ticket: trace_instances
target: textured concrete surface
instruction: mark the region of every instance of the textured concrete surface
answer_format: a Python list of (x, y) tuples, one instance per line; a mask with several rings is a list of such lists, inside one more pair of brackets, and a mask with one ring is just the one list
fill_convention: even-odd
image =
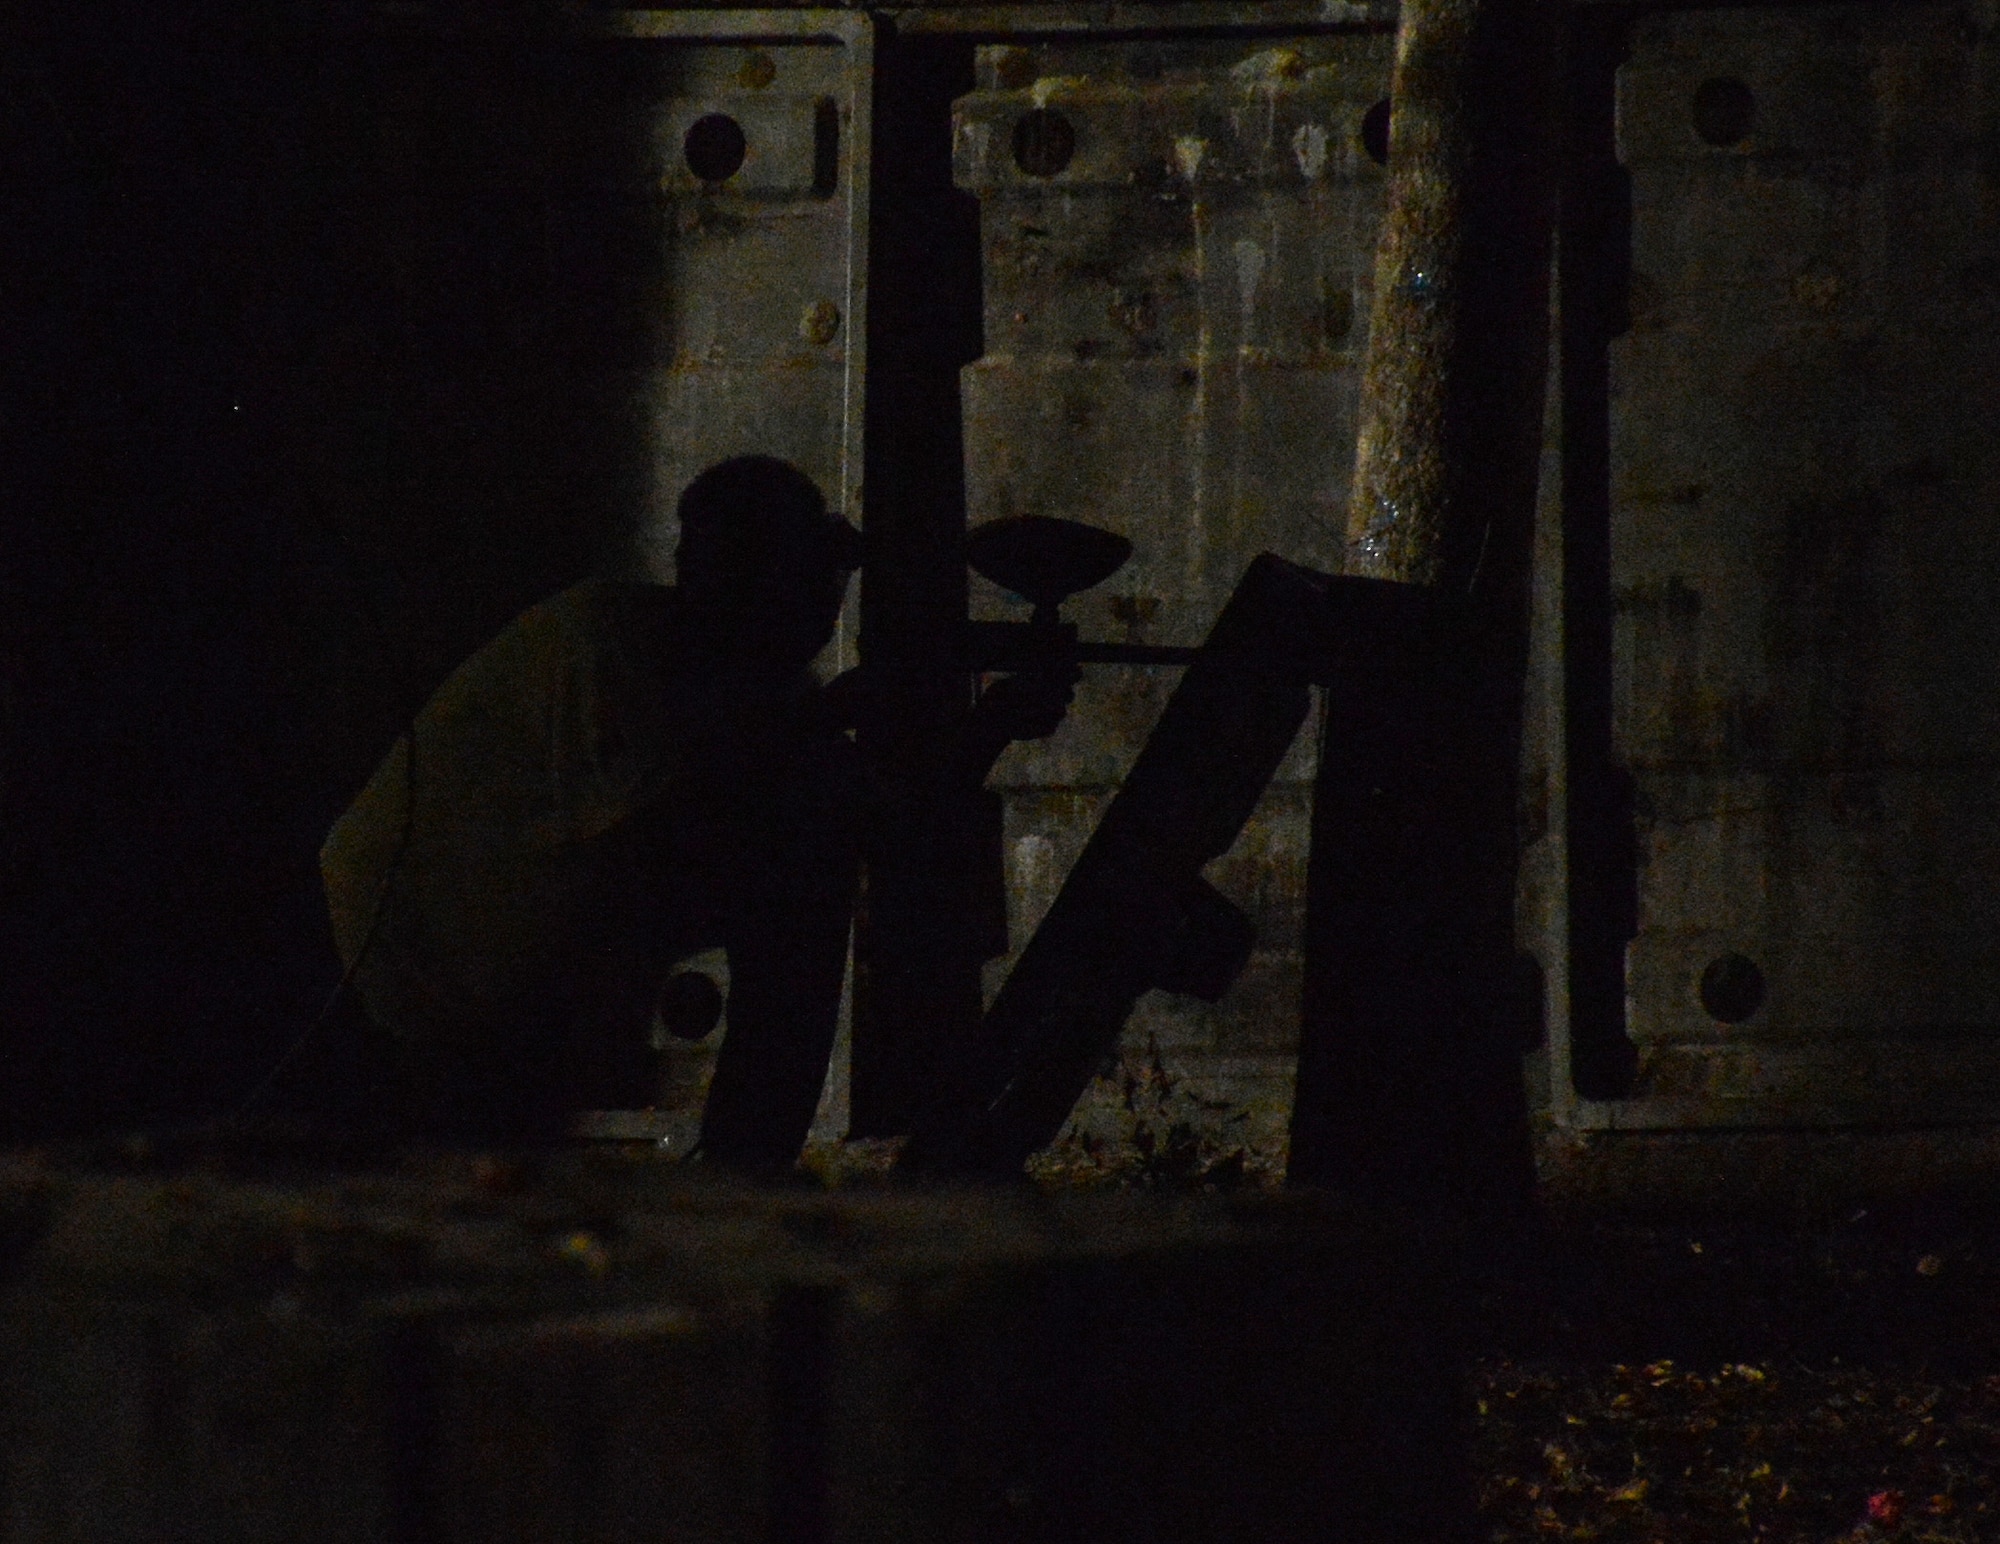
[(1988, 663), (2000, 643), (1992, 520), (1996, 237), (1990, 184), (1992, 53), (1966, 12), (1942, 7), (1891, 12), (1854, 8), (1661, 15), (1639, 24), (1619, 84), (1618, 153), (1632, 180), (1630, 331), (1613, 345), (1612, 426), (1615, 749), (1632, 773), (1638, 927), (1626, 957), (1630, 1032), (1641, 1048), (1635, 1111), (1618, 1125), (1856, 1124), (1992, 1119), (1998, 1098), (2000, 830), (1990, 795), (2000, 740)]
[[(955, 109), (957, 183), (980, 197), (987, 354), (963, 373), (969, 522), (1034, 512), (1100, 523), (1130, 538), (1136, 555), (1120, 573), (1067, 608), (1087, 637), (1160, 644), (1197, 644), (1251, 558), (1265, 550), (1330, 572), (1340, 565), (1359, 361), (1369, 315), (1383, 172), (1364, 142), (1363, 125), (1386, 94), (1392, 39), (1385, 32), (1128, 42), (1037, 39), (980, 48), (980, 88)], [(1244, 1147), (1262, 1164), (1280, 1161), (1295, 1046), (1312, 741), (1310, 722), (1239, 842), (1208, 876), (1258, 924), (1258, 950), (1240, 983), (1214, 1007), (1156, 993), (1143, 1000), (1126, 1031), (1121, 1071), (1101, 1082), (1079, 1110), (1075, 1135), (1128, 1132), (1136, 1118), (1126, 1089), (1163, 1058), (1215, 1158)], [(1157, 668), (1091, 667), (1057, 736), (1009, 751), (992, 779), (1005, 793), (1011, 937), (1018, 951), (1053, 900), (1069, 866), (1150, 729), (1173, 683)], [(1017, 127), (1030, 114), (1058, 114), (1070, 141), (1069, 159), (1038, 174), (1015, 155)], [(977, 580), (974, 616), (1015, 616), (1020, 607)], [(987, 967), (989, 992), (1005, 977), (1012, 955)]]

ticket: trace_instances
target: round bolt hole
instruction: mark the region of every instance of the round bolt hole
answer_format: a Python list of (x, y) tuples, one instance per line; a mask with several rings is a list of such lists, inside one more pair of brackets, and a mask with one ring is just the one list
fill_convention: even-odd
[(703, 1039), (714, 1030), (720, 1019), (724, 1004), (723, 993), (711, 977), (701, 971), (681, 971), (672, 976), (662, 989), (657, 1004), (660, 1020), (668, 1033), (681, 1040), (694, 1041)]
[(1075, 132), (1069, 118), (1055, 109), (1033, 109), (1016, 121), (1012, 137), (1012, 153), (1017, 166), (1026, 174), (1042, 178), (1053, 177), (1066, 168), (1073, 157), (1075, 149)]
[(1384, 98), (1371, 105), (1363, 115), (1358, 135), (1361, 146), (1368, 157), (1378, 165), (1386, 166), (1389, 157), (1390, 143), (1391, 102)]
[(1717, 77), (1703, 81), (1695, 92), (1692, 103), (1692, 122), (1698, 136), (1707, 144), (1718, 147), (1728, 147), (1740, 143), (1750, 132), (1756, 117), (1756, 99), (1750, 88), (1740, 80), (1730, 77)]
[(1716, 958), (1704, 969), (1699, 986), (1699, 999), (1706, 1012), (1719, 1023), (1732, 1024), (1746, 1020), (1763, 1005), (1766, 993), (1765, 977), (1759, 966), (1744, 955), (1730, 953)]
[(745, 159), (747, 143), (740, 125), (727, 114), (716, 113), (706, 115), (694, 122), (686, 132), (683, 146), (686, 163), (695, 176), (706, 183), (717, 184), (725, 181), (739, 170)]

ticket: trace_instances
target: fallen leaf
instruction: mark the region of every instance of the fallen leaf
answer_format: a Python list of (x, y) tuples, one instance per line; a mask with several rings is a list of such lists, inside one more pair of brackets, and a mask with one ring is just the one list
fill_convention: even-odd
[(1918, 1274), (1928, 1277), (1933, 1277), (1941, 1273), (1944, 1263), (1941, 1257), (1933, 1254), (1921, 1257), (1916, 1264)]
[(1617, 1490), (1608, 1494), (1605, 1500), (1615, 1503), (1637, 1503), (1644, 1500), (1649, 1490), (1649, 1480), (1645, 1477), (1639, 1477)]
[(563, 1239), (557, 1251), (561, 1256), (580, 1265), (594, 1278), (603, 1278), (610, 1269), (610, 1255), (594, 1234), (580, 1229)]
[(1906, 1499), (1901, 1491), (1891, 1489), (1875, 1493), (1869, 1496), (1866, 1503), (1866, 1513), (1868, 1521), (1882, 1528), (1895, 1528), (1901, 1520)]

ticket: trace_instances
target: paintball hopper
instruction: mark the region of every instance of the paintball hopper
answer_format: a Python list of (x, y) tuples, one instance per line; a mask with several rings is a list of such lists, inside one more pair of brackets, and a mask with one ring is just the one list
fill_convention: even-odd
[(1130, 542), (1118, 534), (1079, 522), (1031, 514), (982, 523), (967, 534), (966, 561), (974, 571), (1033, 607), (1029, 623), (980, 621), (968, 624), (969, 665), (976, 670), (1019, 670), (1056, 662), (1186, 665), (1196, 652), (1188, 648), (1078, 641), (1074, 625), (1060, 620), (1060, 607), (1070, 597), (1105, 581), (1122, 568), (1134, 552)]
[(1034, 625), (1055, 625), (1061, 604), (1074, 594), (1097, 585), (1112, 576), (1132, 556), (1132, 543), (1115, 533), (1078, 522), (1043, 516), (1016, 516), (983, 524), (968, 534), (966, 548), (968, 565), (977, 573), (1032, 604)]

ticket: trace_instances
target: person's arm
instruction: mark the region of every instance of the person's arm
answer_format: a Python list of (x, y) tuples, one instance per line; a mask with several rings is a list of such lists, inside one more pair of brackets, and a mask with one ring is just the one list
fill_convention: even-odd
[[(1013, 742), (1046, 738), (1059, 727), (1073, 701), (1081, 670), (1072, 660), (1050, 668), (1004, 675), (988, 684), (939, 756), (948, 784), (982, 786), (999, 756)], [(879, 676), (865, 665), (843, 672), (823, 689), (823, 703), (833, 723), (844, 728), (858, 725), (878, 709)]]
[(1000, 755), (1015, 741), (1044, 739), (1053, 734), (1068, 714), (1082, 670), (1073, 661), (1050, 669), (1022, 672), (998, 678), (982, 690), (962, 729), (955, 770), (957, 776), (976, 785), (982, 785)]

